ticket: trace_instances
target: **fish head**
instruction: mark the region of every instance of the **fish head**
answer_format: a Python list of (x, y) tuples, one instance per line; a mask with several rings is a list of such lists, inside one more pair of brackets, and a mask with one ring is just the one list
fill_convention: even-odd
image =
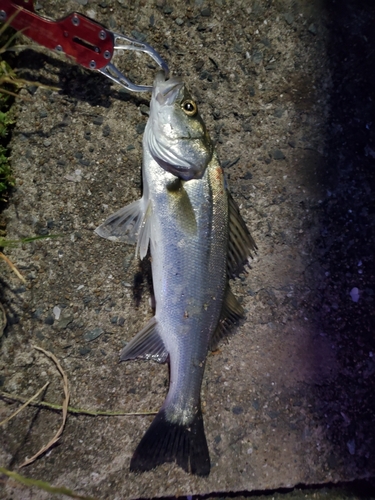
[(160, 72), (155, 79), (150, 107), (150, 115), (147, 125), (144, 138), (153, 158), (163, 169), (184, 180), (198, 179), (202, 177), (212, 157), (213, 151), (213, 146), (205, 125), (198, 111), (197, 103), (192, 97), (181, 78), (175, 77), (166, 80), (164, 73)]

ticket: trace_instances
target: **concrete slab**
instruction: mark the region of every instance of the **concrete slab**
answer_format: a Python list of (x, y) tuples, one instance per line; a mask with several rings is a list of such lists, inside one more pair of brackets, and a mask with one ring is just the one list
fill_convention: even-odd
[[(136, 30), (167, 57), (173, 71), (184, 76), (195, 96), (226, 169), (231, 190), (260, 249), (250, 272), (232, 285), (247, 311), (247, 320), (219, 352), (209, 356), (202, 391), (205, 426), (213, 467), (208, 479), (194, 478), (171, 464), (138, 476), (128, 472), (130, 457), (153, 417), (96, 417), (70, 415), (60, 444), (22, 473), (99, 498), (145, 498), (262, 490), (365, 478), (374, 475), (374, 289), (373, 146), (371, 84), (374, 35), (366, 3), (347, 2), (345, 6), (314, 1), (242, 2), (229, 1), (201, 2), (107, 2), (43, 2), (43, 12), (55, 18), (77, 9), (126, 34)], [(146, 277), (138, 308), (133, 295), (139, 296), (141, 269), (130, 247), (101, 240), (92, 232), (110, 213), (140, 196), (141, 131), (148, 95), (130, 95), (110, 86), (100, 75), (86, 73), (47, 54), (26, 52), (19, 59), (24, 73), (63, 87), (60, 93), (30, 87), (17, 102), (17, 122), (12, 141), (12, 160), (18, 184), (7, 213), (8, 237), (14, 239), (39, 234), (59, 234), (57, 239), (38, 241), (6, 252), (29, 282), (25, 288), (4, 266), (2, 270), (2, 299), (10, 323), (1, 341), (0, 373), (3, 391), (29, 397), (49, 379), (45, 401), (62, 402), (62, 383), (54, 366), (31, 346), (37, 345), (54, 352), (68, 375), (72, 407), (138, 412), (158, 409), (166, 395), (168, 368), (144, 361), (118, 365), (118, 351), (151, 317)], [(1, 429), (0, 464), (15, 469), (49, 440), (60, 425), (61, 414), (29, 407)], [(1, 497), (49, 499), (49, 494), (32, 491), (8, 481)], [(153, 70), (143, 71), (134, 53), (123, 65), (130, 75), (152, 80)], [(0, 419), (10, 414), (16, 406), (1, 398)]]

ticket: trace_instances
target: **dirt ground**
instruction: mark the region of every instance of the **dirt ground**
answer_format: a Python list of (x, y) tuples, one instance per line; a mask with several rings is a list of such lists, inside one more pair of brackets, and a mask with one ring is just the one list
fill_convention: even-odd
[[(375, 476), (374, 376), (375, 372), (374, 304), (374, 175), (374, 75), (375, 19), (371, 1), (275, 0), (174, 0), (112, 0), (48, 1), (36, 2), (40, 13), (56, 18), (78, 9), (114, 30), (145, 39), (167, 59), (172, 72), (183, 76), (195, 97), (220, 156), (231, 189), (259, 249), (250, 272), (232, 284), (246, 311), (246, 320), (216, 354), (209, 356), (202, 388), (205, 428), (213, 466), (208, 479), (192, 477), (170, 463), (140, 476), (129, 472), (130, 457), (153, 416), (95, 416), (70, 414), (58, 445), (20, 473), (100, 499), (145, 498), (239, 494), (365, 479)], [(0, 391), (29, 398), (49, 380), (44, 400), (61, 405), (63, 397), (62, 379), (52, 362), (32, 346), (53, 352), (68, 376), (72, 407), (96, 410), (136, 412), (157, 411), (167, 393), (168, 368), (149, 362), (118, 363), (119, 351), (152, 316), (146, 269), (133, 258), (134, 248), (100, 239), (93, 231), (109, 214), (139, 197), (141, 188), (142, 134), (147, 118), (149, 94), (129, 94), (99, 74), (82, 70), (51, 53), (29, 49), (20, 54), (18, 63), (22, 76), (61, 87), (60, 92), (29, 86), (16, 101), (17, 120), (12, 139), (12, 163), (18, 183), (4, 217), (9, 239), (48, 234), (60, 236), (5, 251), (28, 281), (26, 287), (2, 263), (1, 274), (1, 301), (7, 311), (8, 325), (0, 341)], [(61, 424), (61, 412), (29, 407), (0, 429), (0, 465), (15, 470), (50, 440)], [(156, 70), (149, 60), (132, 53), (117, 59), (121, 69), (136, 80), (151, 83)], [(0, 493), (3, 499), (49, 499), (52, 495), (6, 480)], [(290, 498), (346, 498), (346, 493), (325, 488), (292, 493)], [(0, 397), (0, 421), (11, 414), (20, 404)], [(282, 489), (269, 498), (285, 496)]]

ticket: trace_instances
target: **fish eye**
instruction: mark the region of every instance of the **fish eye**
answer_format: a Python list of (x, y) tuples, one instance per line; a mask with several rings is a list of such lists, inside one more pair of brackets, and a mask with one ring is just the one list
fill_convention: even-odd
[(197, 104), (192, 100), (185, 100), (182, 104), (182, 108), (186, 115), (187, 114), (189, 116), (194, 116), (198, 111)]

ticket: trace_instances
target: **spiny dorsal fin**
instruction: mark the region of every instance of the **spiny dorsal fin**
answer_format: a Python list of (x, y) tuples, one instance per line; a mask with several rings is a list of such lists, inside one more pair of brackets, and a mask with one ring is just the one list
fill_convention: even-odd
[(252, 257), (252, 252), (256, 252), (257, 247), (241, 215), (237, 204), (228, 191), (229, 217), (229, 226), (228, 249), (227, 272), (229, 278), (235, 278), (243, 271), (247, 263), (248, 265), (248, 259)]
[(129, 343), (125, 346), (120, 355), (120, 361), (124, 361), (137, 358), (156, 361), (163, 364), (167, 359), (168, 355), (162, 339), (157, 331), (157, 322), (154, 316), (145, 326), (141, 331), (137, 333)]
[(243, 318), (244, 314), (244, 311), (242, 307), (228, 285), (227, 285), (220, 318), (218, 325), (211, 338), (209, 348), (212, 351), (216, 349), (218, 344), (222, 338), (229, 334), (231, 329), (234, 325), (238, 324), (239, 320)]
[(109, 240), (123, 242), (133, 244), (138, 241), (136, 253), (140, 252), (140, 258), (143, 259), (147, 252), (150, 236), (150, 224), (148, 223), (151, 212), (151, 205), (148, 200), (142, 198), (122, 208), (113, 214), (102, 224), (95, 230), (98, 235)]

